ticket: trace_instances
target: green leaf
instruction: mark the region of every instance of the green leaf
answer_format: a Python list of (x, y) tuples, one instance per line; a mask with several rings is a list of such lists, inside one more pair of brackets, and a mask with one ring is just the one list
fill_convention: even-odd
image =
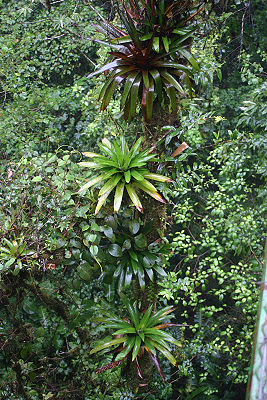
[(97, 177), (90, 180), (84, 185), (79, 189), (78, 193), (82, 192), (82, 191), (91, 187), (92, 186), (93, 186), (99, 182), (100, 182), (107, 179), (115, 173), (118, 171), (115, 169), (113, 169), (107, 173), (100, 175)]
[(11, 265), (15, 263), (16, 259), (17, 258), (13, 258), (9, 259), (5, 264), (6, 269), (7, 268), (11, 266)]
[(161, 337), (164, 340), (171, 343), (177, 345), (175, 346), (181, 347), (181, 343), (178, 341), (173, 337), (167, 333), (158, 329), (152, 328), (147, 328), (145, 329), (144, 330), (145, 334), (149, 334), (148, 335), (152, 334), (152, 335)]
[(117, 38), (111, 39), (111, 43), (117, 44), (121, 44), (131, 42), (132, 40), (130, 36), (131, 35), (124, 35), (126, 36), (122, 36)]
[(138, 196), (135, 190), (131, 184), (126, 184), (126, 189), (128, 193), (130, 198), (135, 206), (139, 212), (143, 213), (143, 210), (142, 205)]
[(177, 364), (176, 359), (174, 357), (169, 351), (162, 346), (160, 345), (156, 342), (152, 341), (152, 344), (167, 358), (175, 367)]
[(131, 283), (132, 279), (132, 272), (130, 267), (128, 266), (125, 272), (125, 282), (124, 284), (125, 288), (129, 287)]
[(135, 260), (131, 259), (131, 262), (133, 273), (136, 275), (138, 271), (138, 264)]
[(124, 158), (122, 150), (116, 141), (115, 139), (113, 143), (113, 144), (116, 155), (120, 166), (122, 166), (124, 161)]
[(147, 321), (148, 321), (153, 308), (153, 305), (150, 305), (150, 306), (146, 312), (141, 320), (139, 325), (139, 329), (143, 330), (145, 327), (147, 323)]
[(128, 170), (124, 172), (124, 175), (126, 183), (129, 183), (131, 180), (131, 174), (130, 170)]
[(124, 294), (120, 293), (120, 297), (121, 297), (125, 305), (130, 316), (131, 320), (133, 323), (136, 329), (138, 329), (139, 323), (139, 315), (138, 311), (134, 309), (134, 308), (129, 302), (127, 298)]
[(120, 208), (123, 196), (124, 190), (125, 185), (124, 182), (119, 182), (116, 188), (114, 199), (114, 212), (117, 213)]
[(125, 270), (122, 270), (122, 271), (119, 278), (118, 285), (118, 293), (120, 294), (122, 291), (124, 287), (124, 286)]
[(140, 347), (141, 343), (141, 339), (138, 335), (137, 337), (136, 335), (135, 342), (132, 353), (132, 361), (135, 361), (133, 360), (137, 357)]
[(111, 188), (110, 190), (105, 192), (99, 199), (95, 210), (95, 215), (97, 214), (103, 205), (109, 195), (112, 190)]
[(132, 221), (130, 221), (129, 224), (129, 230), (131, 233), (135, 235), (138, 232), (140, 228), (140, 223), (138, 221), (134, 220)]
[(136, 329), (134, 327), (130, 326), (128, 327), (122, 328), (114, 332), (113, 335), (129, 334), (135, 333), (136, 335)]
[(150, 190), (146, 187), (142, 185), (142, 182), (137, 182), (133, 184), (135, 185), (134, 186), (142, 190), (158, 201), (160, 201), (162, 203), (166, 203), (166, 202), (160, 194), (156, 192)]
[(116, 60), (111, 62), (107, 64), (106, 64), (102, 67), (99, 70), (95, 71), (88, 76), (88, 78), (90, 78), (96, 75), (98, 75), (104, 72), (114, 68), (122, 64), (121, 60)]
[(156, 272), (160, 275), (163, 276), (167, 276), (167, 274), (164, 269), (159, 266), (155, 265), (153, 267)]
[(129, 152), (125, 138), (123, 134), (120, 137), (121, 146), (121, 150), (123, 155), (124, 161), (125, 163), (126, 156), (127, 158)]
[(156, 354), (156, 350), (151, 341), (149, 338), (145, 336), (145, 340), (144, 343), (147, 348), (155, 355)]
[(149, 278), (153, 283), (154, 279), (154, 276), (153, 269), (151, 268), (147, 269), (145, 271), (147, 274)]
[(126, 343), (127, 344), (125, 348), (117, 355), (116, 360), (120, 360), (126, 357), (132, 349), (134, 345), (136, 337), (134, 336), (132, 337), (128, 337)]
[(135, 79), (135, 81), (134, 81), (130, 91), (130, 114), (133, 119), (134, 116), (136, 111), (136, 107), (138, 96), (139, 87), (141, 82), (141, 76), (138, 74)]
[(189, 52), (183, 48), (182, 48), (178, 50), (180, 54), (186, 58), (191, 64), (196, 71), (199, 71), (200, 69), (200, 68), (198, 64), (190, 52)]
[(132, 71), (126, 78), (126, 80), (124, 84), (124, 88), (123, 93), (121, 97), (121, 99), (120, 106), (122, 110), (124, 107), (128, 96), (131, 88), (135, 79), (138, 74), (138, 71)]
[(138, 152), (140, 147), (143, 140), (143, 139), (141, 136), (135, 143), (132, 147), (130, 151), (129, 150), (128, 159), (128, 164), (124, 166), (127, 167), (128, 167), (132, 159)]
[(139, 265), (138, 268), (138, 269), (137, 273), (140, 286), (141, 289), (144, 290), (145, 286), (144, 272), (143, 267)]
[(148, 327), (151, 327), (155, 325), (158, 325), (158, 320), (159, 322), (160, 318), (170, 313), (175, 310), (175, 308), (168, 306), (160, 310), (159, 310), (151, 316), (150, 321), (149, 319)]
[(130, 239), (126, 239), (123, 243), (123, 247), (121, 248), (129, 250), (131, 247), (131, 240)]
[(121, 174), (117, 174), (114, 176), (109, 180), (106, 183), (101, 189), (99, 192), (99, 196), (102, 196), (106, 191), (110, 191), (109, 192), (117, 185), (121, 178)]
[(122, 251), (121, 247), (117, 244), (110, 244), (108, 248), (108, 252), (114, 257), (121, 257), (122, 255)]
[(152, 173), (148, 173), (144, 175), (144, 177), (150, 179), (155, 180), (161, 182), (174, 182), (169, 177), (157, 174)]
[(124, 337), (119, 337), (121, 338), (116, 338), (103, 343), (99, 345), (90, 351), (90, 355), (95, 353), (104, 349), (112, 346), (117, 345), (124, 342), (127, 339)]
[(138, 181), (142, 181), (144, 180), (144, 176), (142, 175), (134, 169), (132, 169), (131, 172), (131, 174), (134, 178), (135, 179)]
[(141, 233), (141, 234), (138, 235), (134, 237), (134, 242), (137, 247), (142, 249), (143, 248), (147, 247), (147, 240), (146, 236)]
[(32, 182), (38, 182), (42, 181), (42, 177), (40, 176), (35, 176), (32, 180)]
[(142, 75), (144, 84), (147, 89), (149, 88), (149, 84), (148, 71), (143, 69), (142, 71)]
[(159, 45), (159, 37), (154, 37), (153, 40), (153, 46), (154, 52), (155, 50), (158, 54), (160, 50)]
[(163, 95), (162, 82), (161, 76), (158, 70), (156, 69), (151, 69), (149, 72), (153, 79), (154, 79), (156, 91), (159, 102), (160, 103), (161, 103), (163, 99)]
[(168, 53), (169, 51), (169, 41), (167, 37), (162, 37), (162, 39), (165, 51)]
[(130, 18), (127, 13), (126, 16), (118, 7), (118, 12), (121, 19), (127, 31), (135, 45), (138, 49), (142, 49), (142, 45), (139, 39), (139, 35), (133, 23), (131, 18)]
[(170, 74), (167, 72), (162, 72), (161, 74), (163, 78), (164, 78), (174, 87), (180, 92), (183, 94), (185, 94), (184, 90), (177, 80)]

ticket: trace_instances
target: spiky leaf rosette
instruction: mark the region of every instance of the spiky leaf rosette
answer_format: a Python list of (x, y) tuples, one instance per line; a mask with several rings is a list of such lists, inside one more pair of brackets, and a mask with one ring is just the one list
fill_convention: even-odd
[(199, 70), (199, 66), (188, 49), (194, 35), (195, 26), (187, 26), (199, 9), (190, 9), (188, 1), (171, 2), (167, 0), (156, 1), (152, 0), (144, 1), (131, 1), (128, 8), (123, 2), (119, 13), (122, 24), (122, 30), (105, 20), (99, 21), (98, 26), (94, 25), (95, 29), (105, 35), (108, 39), (107, 44), (115, 50), (110, 52), (110, 60), (103, 67), (88, 76), (91, 77), (104, 72), (108, 74), (99, 96), (102, 100), (101, 110), (106, 109), (116, 89), (122, 88), (120, 105), (124, 113), (125, 121), (133, 118), (136, 112), (136, 106), (139, 98), (145, 120), (151, 120), (154, 101), (159, 102), (163, 108), (165, 104), (170, 103), (172, 112), (176, 113), (178, 97), (185, 94), (185, 84), (191, 96), (191, 81), (194, 71)]
[[(108, 348), (113, 347), (117, 355), (115, 361), (123, 360), (126, 358), (130, 361), (135, 363), (139, 377), (143, 379), (142, 372), (140, 369), (138, 360), (146, 350), (150, 357), (161, 377), (164, 381), (164, 377), (157, 358), (157, 351), (164, 355), (175, 367), (177, 362), (171, 352), (170, 344), (181, 347), (181, 343), (161, 329), (172, 326), (179, 326), (178, 324), (164, 323), (167, 315), (174, 311), (174, 308), (168, 306), (152, 314), (153, 305), (151, 305), (144, 314), (140, 314), (136, 306), (132, 306), (126, 297), (121, 294), (121, 297), (128, 311), (128, 317), (123, 319), (114, 315), (108, 314), (107, 317), (102, 319), (104, 323), (104, 328), (116, 330), (113, 333), (113, 338), (108, 337), (91, 350), (89, 354), (93, 354)], [(169, 318), (173, 317), (169, 314)]]
[(123, 136), (121, 136), (119, 141), (114, 140), (113, 143), (104, 138), (98, 145), (106, 156), (91, 152), (84, 152), (83, 155), (92, 159), (90, 162), (79, 162), (80, 166), (98, 170), (101, 175), (94, 177), (81, 187), (79, 193), (101, 182), (105, 182), (98, 195), (99, 199), (94, 213), (97, 214), (112, 191), (115, 190), (114, 201), (114, 210), (116, 214), (120, 208), (125, 190), (125, 188), (134, 206), (143, 214), (142, 205), (137, 192), (141, 190), (155, 199), (160, 202), (166, 203), (162, 196), (158, 193), (156, 187), (149, 181), (152, 180), (163, 182), (171, 182), (171, 179), (162, 175), (150, 173), (146, 166), (148, 161), (156, 160), (154, 154), (149, 154), (149, 150), (139, 151), (142, 141), (140, 137), (130, 150)]

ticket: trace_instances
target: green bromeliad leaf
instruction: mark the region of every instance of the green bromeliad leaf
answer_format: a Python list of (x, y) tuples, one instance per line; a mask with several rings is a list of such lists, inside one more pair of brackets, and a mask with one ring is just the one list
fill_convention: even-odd
[(114, 203), (114, 210), (116, 214), (120, 209), (125, 191), (125, 188), (134, 206), (142, 213), (143, 211), (141, 201), (137, 192), (140, 190), (148, 194), (160, 202), (165, 203), (165, 201), (156, 190), (155, 186), (150, 183), (148, 179), (164, 182), (171, 181), (168, 177), (156, 174), (150, 174), (146, 166), (149, 161), (155, 161), (154, 154), (149, 154), (149, 150), (139, 151), (142, 141), (140, 137), (129, 151), (127, 144), (122, 134), (118, 142), (116, 139), (112, 143), (105, 138), (98, 145), (105, 155), (98, 154), (93, 152), (85, 152), (82, 154), (92, 160), (78, 163), (79, 166), (101, 171), (101, 174), (88, 180), (79, 190), (78, 193), (98, 184), (102, 183), (102, 187), (99, 191), (98, 195), (99, 197), (95, 212), (97, 214), (111, 193), (115, 188)]

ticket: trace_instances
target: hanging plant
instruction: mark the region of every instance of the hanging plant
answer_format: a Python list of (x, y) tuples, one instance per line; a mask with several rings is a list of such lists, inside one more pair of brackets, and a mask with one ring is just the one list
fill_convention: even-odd
[(128, 363), (134, 362), (139, 376), (143, 380), (143, 376), (138, 361), (142, 356), (145, 350), (148, 353), (162, 379), (165, 380), (157, 356), (157, 351), (163, 355), (176, 367), (176, 358), (172, 355), (169, 343), (181, 347), (181, 343), (167, 333), (162, 330), (167, 327), (178, 326), (177, 324), (168, 323), (164, 323), (168, 314), (168, 318), (174, 317), (170, 313), (175, 309), (168, 306), (152, 314), (153, 305), (150, 306), (144, 314), (140, 313), (135, 305), (131, 305), (126, 297), (121, 294), (121, 297), (127, 309), (128, 313), (127, 318), (121, 318), (113, 314), (107, 313), (107, 317), (101, 319), (104, 324), (103, 328), (108, 329), (114, 329), (112, 337), (108, 336), (89, 352), (92, 354), (113, 347), (114, 361), (98, 369), (98, 373), (121, 364), (126, 358)]
[[(107, 237), (110, 243), (105, 246), (107, 257), (107, 264), (105, 268), (104, 279), (106, 283), (113, 280), (114, 278), (118, 280), (118, 293), (131, 285), (133, 278), (137, 278), (142, 290), (145, 286), (145, 278), (148, 277), (152, 282), (158, 276), (167, 276), (166, 272), (162, 267), (164, 264), (164, 255), (169, 253), (170, 250), (168, 244), (151, 243), (149, 246), (147, 240), (147, 234), (152, 230), (151, 223), (143, 225), (137, 220), (126, 220), (117, 219), (115, 229), (113, 220), (112, 222), (113, 228)], [(110, 223), (107, 220), (107, 225)]]
[(173, 182), (170, 178), (162, 175), (151, 173), (146, 167), (148, 161), (156, 161), (154, 154), (149, 154), (149, 150), (139, 151), (142, 141), (140, 137), (130, 150), (123, 136), (121, 136), (119, 142), (114, 139), (113, 143), (104, 138), (98, 145), (106, 156), (90, 152), (84, 152), (83, 155), (92, 159), (90, 162), (79, 162), (80, 166), (98, 170), (101, 174), (91, 179), (79, 189), (79, 193), (99, 183), (105, 183), (98, 193), (99, 199), (94, 213), (97, 214), (112, 191), (115, 190), (114, 201), (114, 212), (117, 213), (121, 205), (125, 188), (135, 207), (143, 214), (143, 208), (140, 200), (137, 191), (141, 190), (155, 199), (160, 202), (166, 203), (162, 196), (158, 193), (156, 187), (148, 180), (153, 180), (163, 182)]
[(118, 87), (122, 87), (120, 106), (124, 113), (125, 121), (133, 118), (136, 112), (136, 105), (139, 98), (145, 119), (150, 121), (153, 111), (153, 103), (157, 100), (163, 108), (166, 103), (170, 103), (172, 112), (177, 113), (177, 102), (180, 95), (185, 96), (184, 84), (186, 85), (190, 95), (192, 94), (191, 81), (194, 72), (198, 71), (199, 67), (189, 50), (196, 26), (186, 26), (203, 7), (190, 9), (190, 2), (186, 0), (182, 6), (179, 2), (172, 2), (165, 0), (158, 2), (152, 1), (130, 1), (129, 9), (122, 1), (119, 13), (123, 28), (116, 27), (108, 21), (102, 18), (97, 25), (93, 25), (97, 32), (103, 33), (109, 41), (100, 43), (110, 46), (115, 51), (111, 51), (109, 61), (98, 70), (89, 75), (89, 77), (103, 73), (109, 73), (98, 97), (102, 99), (101, 110), (106, 109), (114, 93)]

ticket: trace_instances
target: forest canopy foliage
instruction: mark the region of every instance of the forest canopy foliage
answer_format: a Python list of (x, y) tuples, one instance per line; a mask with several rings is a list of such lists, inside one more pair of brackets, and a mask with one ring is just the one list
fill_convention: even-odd
[[(107, 86), (104, 76), (94, 76), (110, 56), (124, 59), (123, 51), (118, 55), (101, 45), (103, 30), (106, 24), (98, 24), (100, 15), (112, 25), (119, 24), (121, 3), (79, 1), (75, 0), (48, 2), (22, 0), (14, 1), (0, 0), (1, 17), (0, 100), (0, 304), (0, 383), (1, 399), (85, 399), (182, 399), (237, 400), (245, 396), (257, 310), (264, 247), (264, 214), (266, 210), (266, 54), (264, 50), (264, 0), (210, 1), (196, 16), (192, 28), (168, 26), (169, 32), (150, 32), (148, 26), (140, 39), (131, 26), (114, 43), (128, 52), (127, 41), (132, 34), (136, 48), (148, 48), (155, 58), (151, 75), (124, 67), (125, 78), (136, 84), (126, 93), (112, 82), (117, 70), (109, 72)], [(174, 115), (172, 119), (159, 124), (151, 141), (139, 140), (157, 108), (156, 100)], [(147, 372), (139, 365), (141, 350), (151, 358), (154, 367), (148, 391), (134, 389), (128, 382)], [(162, 52), (169, 53), (171, 47), (180, 54), (179, 69), (159, 58)], [(90, 169), (80, 167), (86, 164), (108, 173), (108, 163), (117, 163), (112, 174), (97, 179)], [(185, 10), (180, 25), (202, 6), (197, 5), (196, 11)], [(150, 222), (158, 212), (160, 224), (156, 230)], [(127, 355), (135, 362), (134, 369), (127, 370)], [(114, 356), (110, 344), (112, 340), (118, 352)], [(150, 90), (155, 86), (156, 93), (152, 101)], [(137, 212), (144, 207), (144, 217)], [(142, 91), (141, 104), (136, 100)], [(132, 6), (130, 14), (139, 11)], [(177, 44), (177, 34), (183, 38)], [(187, 53), (190, 45), (191, 62)], [(83, 159), (82, 152), (90, 158)]]

